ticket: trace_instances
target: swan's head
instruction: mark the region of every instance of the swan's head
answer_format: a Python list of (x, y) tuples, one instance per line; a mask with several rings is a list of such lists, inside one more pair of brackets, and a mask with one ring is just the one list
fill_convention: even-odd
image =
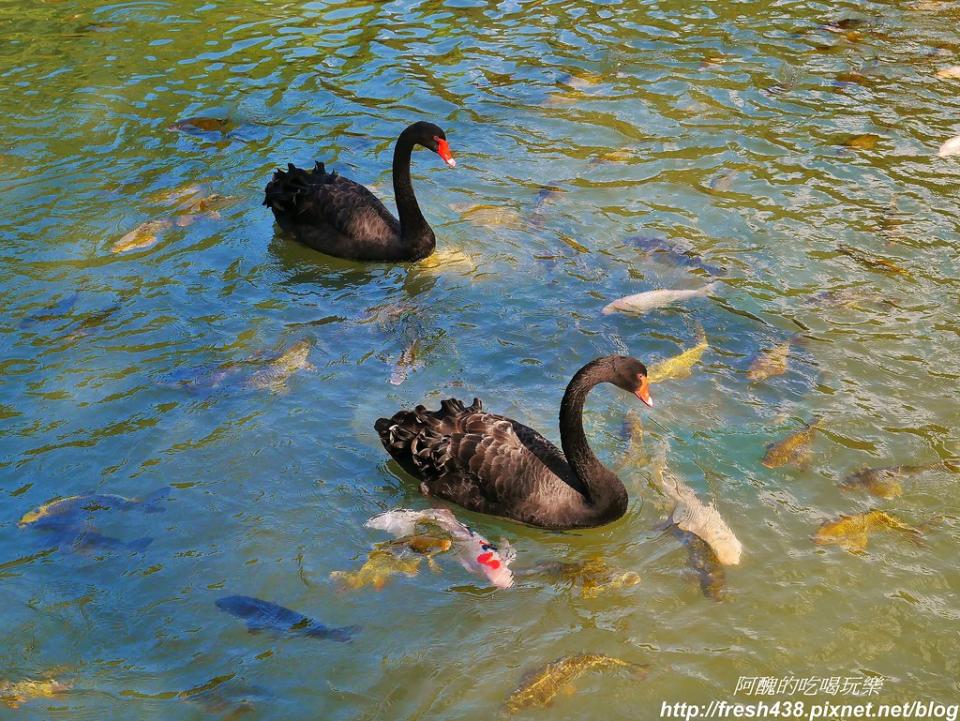
[(421, 121), (411, 125), (409, 129), (415, 133), (415, 141), (430, 150), (438, 154), (450, 168), (456, 167), (456, 162), (451, 151), (444, 132), (439, 126), (425, 121)]
[(612, 376), (610, 380), (613, 384), (637, 396), (642, 402), (651, 407), (654, 405), (649, 389), (649, 382), (646, 365), (634, 358), (626, 356), (611, 356), (611, 364)]

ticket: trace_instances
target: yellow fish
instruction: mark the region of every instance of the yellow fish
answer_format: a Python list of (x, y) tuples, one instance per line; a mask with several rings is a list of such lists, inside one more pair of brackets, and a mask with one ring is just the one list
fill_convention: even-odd
[(671, 358), (653, 364), (648, 371), (648, 379), (651, 384), (666, 380), (687, 378), (691, 375), (693, 366), (700, 361), (702, 356), (709, 346), (706, 337), (701, 328), (700, 330), (698, 343), (692, 347)]
[(822, 545), (835, 543), (852, 552), (863, 552), (867, 546), (869, 533), (874, 530), (883, 529), (896, 530), (907, 534), (914, 543), (921, 543), (922, 535), (920, 531), (904, 523), (889, 513), (877, 510), (872, 510), (868, 512), (852, 515), (841, 515), (839, 519), (824, 522), (816, 532), (813, 539), (815, 543)]
[(631, 663), (617, 658), (596, 654), (580, 654), (562, 658), (548, 665), (536, 673), (525, 678), (518, 689), (507, 699), (504, 708), (507, 713), (514, 713), (532, 707), (542, 707), (548, 705), (560, 691), (568, 689), (571, 683), (584, 673), (592, 669), (623, 668), (629, 669), (640, 678), (645, 677), (650, 666)]
[(644, 431), (640, 416), (631, 408), (626, 414), (623, 424), (627, 437), (627, 447), (622, 458), (617, 465), (617, 470), (623, 470), (629, 467), (646, 465), (648, 459), (644, 445)]
[(747, 372), (747, 378), (752, 381), (761, 381), (785, 373), (789, 366), (789, 355), (793, 337), (762, 352), (752, 361)]
[(872, 150), (877, 144), (880, 139), (880, 137), (874, 134), (865, 134), (849, 138), (844, 144), (845, 146), (852, 149), (865, 150)]
[(269, 363), (267, 367), (256, 372), (247, 380), (247, 385), (253, 388), (266, 389), (276, 392), (286, 391), (286, 384), (290, 377), (299, 370), (315, 370), (314, 366), (308, 362), (308, 357), (313, 343), (308, 339), (301, 339)]
[(70, 690), (70, 685), (59, 682), (53, 679), (41, 680), (26, 679), (16, 682), (0, 681), (0, 701), (10, 708), (15, 709), (21, 705), (33, 699), (51, 698), (55, 695)]
[(357, 571), (335, 571), (330, 574), (331, 578), (339, 580), (348, 588), (355, 590), (367, 586), (371, 586), (377, 590), (381, 590), (389, 580), (392, 575), (402, 573), (410, 577), (417, 575), (421, 561), (420, 557), (408, 558), (401, 558), (386, 550), (380, 549), (374, 549), (369, 554), (365, 563)]
[(462, 217), (473, 225), (486, 228), (501, 227), (506, 227), (514, 229), (520, 229), (524, 226), (520, 213), (516, 210), (507, 206), (478, 204), (466, 208), (462, 213)]
[(585, 561), (573, 562), (563, 562), (541, 567), (541, 571), (562, 581), (569, 582), (573, 588), (579, 588), (580, 595), (584, 598), (594, 598), (602, 593), (640, 584), (641, 578), (636, 572), (628, 571), (624, 572), (613, 569), (600, 557), (592, 557)]
[(474, 273), (478, 269), (478, 264), (471, 255), (458, 248), (441, 248), (426, 258), (417, 262), (416, 267), (419, 271), (455, 272), (462, 275)]
[(160, 233), (171, 226), (171, 220), (152, 220), (140, 224), (134, 229), (115, 242), (111, 248), (111, 253), (123, 253), (131, 250), (144, 249), (150, 247), (156, 243)]
[(402, 550), (409, 550), (426, 558), (428, 565), (432, 571), (439, 572), (440, 568), (433, 558), (436, 555), (445, 553), (452, 548), (453, 542), (451, 538), (424, 534), (414, 534), (378, 544), (377, 548), (398, 548)]
[(790, 464), (804, 465), (809, 459), (810, 446), (814, 433), (820, 426), (820, 420), (816, 419), (803, 429), (792, 434), (780, 441), (769, 445), (765, 455), (761, 461), (764, 466), (770, 468), (775, 468)]
[(875, 270), (889, 274), (911, 277), (911, 273), (895, 263), (883, 257), (875, 256), (853, 247), (841, 244), (837, 248), (838, 252), (855, 260), (862, 265), (870, 269)]

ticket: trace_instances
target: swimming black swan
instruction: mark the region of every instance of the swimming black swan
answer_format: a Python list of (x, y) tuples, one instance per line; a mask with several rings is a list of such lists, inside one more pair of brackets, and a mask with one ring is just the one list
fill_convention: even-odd
[(633, 394), (652, 407), (646, 366), (632, 357), (610, 356), (595, 359), (579, 370), (568, 385), (560, 407), (560, 433), (563, 452), (534, 430), (506, 417), (483, 412), (479, 398), (468, 408), (456, 399), (444, 400), (436, 413), (419, 406), (412, 411), (400, 411), (390, 419), (378, 418), (375, 427), (387, 452), (409, 473), (421, 480), (421, 492), (449, 500), (471, 510), (510, 518), (544, 528), (559, 529), (598, 526), (620, 518), (627, 508), (627, 493), (621, 481), (601, 463), (588, 446), (582, 424), (582, 411), (587, 394), (593, 386), (607, 381)]
[(452, 168), (456, 165), (442, 129), (433, 124), (421, 121), (412, 124), (401, 133), (395, 145), (393, 164), (393, 184), (399, 219), (395, 219), (381, 202), (365, 187), (333, 172), (329, 174), (319, 161), (313, 171), (301, 170), (289, 163), (287, 172), (277, 170), (265, 190), (264, 205), (271, 208), (279, 225), (301, 242), (326, 254), (348, 259), (374, 261), (415, 261), (429, 256), (435, 248), (435, 235), (421, 213), (412, 187), (409, 168), (413, 146), (417, 144), (435, 152)]

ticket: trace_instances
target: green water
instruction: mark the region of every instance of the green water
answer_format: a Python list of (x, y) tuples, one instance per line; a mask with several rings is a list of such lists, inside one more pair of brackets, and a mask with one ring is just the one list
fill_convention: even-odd
[[(960, 133), (960, 82), (934, 78), (937, 69), (960, 63), (958, 3), (443, 1), (364, 2), (88, 2), (0, 3), (0, 281), (4, 290), (0, 328), (0, 681), (57, 678), (73, 690), (0, 712), (0, 719), (493, 719), (525, 673), (583, 650), (652, 665), (645, 681), (614, 670), (585, 674), (569, 693), (517, 717), (561, 719), (656, 719), (662, 702), (733, 700), (738, 677), (885, 677), (877, 702), (957, 700), (960, 690), (959, 476), (941, 468), (903, 480), (903, 496), (887, 500), (838, 490), (838, 482), (857, 467), (931, 462), (960, 455), (957, 431), (960, 162), (935, 157), (942, 141)], [(362, 527), (368, 516), (396, 506), (427, 507), (414, 482), (388, 461), (371, 426), (378, 416), (453, 395), (513, 416), (557, 440), (556, 415), (563, 386), (583, 362), (615, 351), (653, 362), (693, 345), (701, 324), (711, 345), (691, 377), (654, 385), (654, 410), (610, 386), (594, 390), (588, 404), (588, 435), (601, 458), (615, 465), (628, 447), (621, 421), (631, 407), (642, 415), (648, 452), (668, 439), (670, 467), (720, 510), (744, 545), (743, 561), (726, 572), (726, 601), (704, 598), (679, 539), (659, 529), (667, 513), (638, 461), (621, 472), (632, 498), (626, 517), (601, 529), (558, 535), (456, 510), (462, 520), (517, 547), (517, 586), (494, 592), (448, 557), (377, 590), (343, 590), (328, 575), (358, 567), (383, 534)], [(461, 251), (471, 262), (437, 267), (361, 265), (326, 258), (281, 236), (260, 199), (275, 166), (320, 160), (376, 190), (392, 206), (389, 165), (394, 137), (420, 117), (444, 126), (459, 166), (453, 172), (427, 151), (414, 154), (413, 180), (442, 252)], [(126, 542), (151, 537), (147, 550), (59, 547), (50, 533), (16, 525), (23, 514), (58, 496), (95, 492), (139, 496), (171, 485), (163, 513), (93, 512), (99, 533)], [(213, 603), (228, 593), (261, 596), (332, 625), (363, 627), (351, 644), (252, 633)], [(707, 274), (642, 250), (635, 236), (666, 239), (727, 271), (713, 296), (636, 318), (599, 312), (622, 295), (660, 287), (700, 288)], [(922, 547), (897, 532), (876, 532), (861, 555), (810, 541), (821, 522), (874, 506), (924, 530)], [(256, 388), (236, 374), (205, 390), (183, 385), (226, 363), (252, 369), (304, 337), (317, 370), (295, 372), (284, 389)], [(642, 582), (584, 599), (577, 585), (534, 571), (545, 563), (598, 557)], [(764, 468), (763, 448), (816, 416), (824, 420), (807, 467)], [(745, 378), (754, 354), (799, 332), (786, 373), (761, 383)], [(218, 212), (184, 220), (171, 193), (194, 184), (228, 198)], [(151, 247), (112, 253), (119, 238), (148, 220), (168, 221)], [(175, 132), (167, 127), (193, 115), (229, 120), (222, 132)], [(885, 273), (838, 252), (841, 243), (893, 262), (909, 274)], [(861, 300), (845, 306), (817, 294), (853, 286)], [(826, 27), (846, 17), (867, 21), (852, 31)]]

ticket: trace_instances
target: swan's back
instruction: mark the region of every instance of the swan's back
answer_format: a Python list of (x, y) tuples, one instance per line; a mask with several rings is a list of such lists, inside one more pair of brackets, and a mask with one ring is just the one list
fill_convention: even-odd
[(265, 190), (264, 205), (270, 207), (279, 225), (301, 242), (323, 252), (340, 257), (363, 260), (390, 260), (405, 253), (400, 243), (400, 224), (373, 193), (363, 186), (336, 173), (327, 173), (323, 164), (318, 162), (313, 170), (302, 170), (290, 164), (287, 171), (277, 170)]
[(471, 510), (510, 518), (542, 527), (563, 528), (592, 524), (587, 517), (586, 490), (570, 468), (562, 452), (536, 431), (513, 420), (483, 411), (478, 398), (469, 407), (455, 399), (446, 399), (438, 411), (429, 411), (422, 406), (377, 420), (375, 427), (386, 450), (409, 473), (419, 479), (423, 493), (449, 500)]

